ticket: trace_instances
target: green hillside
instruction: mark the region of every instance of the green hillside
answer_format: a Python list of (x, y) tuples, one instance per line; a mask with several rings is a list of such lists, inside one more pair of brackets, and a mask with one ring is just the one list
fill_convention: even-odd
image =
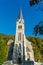
[(38, 61), (43, 62), (43, 39), (38, 38), (34, 37), (27, 37), (28, 40), (32, 42), (32, 44), (34, 52), (35, 61), (40, 60)]
[(0, 65), (7, 60), (8, 53), (9, 49), (9, 46), (7, 44), (8, 40), (13, 39), (14, 41), (14, 36), (10, 36), (2, 34), (0, 34)]
[[(14, 40), (14, 36), (8, 35), (0, 34), (0, 65), (7, 60), (8, 54), (9, 49), (10, 45), (8, 46), (7, 44), (8, 40), (12, 39), (13, 40)], [(43, 62), (43, 39), (32, 37), (27, 37), (28, 40), (32, 42), (32, 44), (34, 52), (35, 60), (41, 60), (39, 61)]]

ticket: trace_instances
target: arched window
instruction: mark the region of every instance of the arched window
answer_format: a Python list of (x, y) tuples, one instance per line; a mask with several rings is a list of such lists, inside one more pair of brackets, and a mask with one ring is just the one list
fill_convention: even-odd
[(18, 40), (21, 41), (21, 33), (19, 33), (18, 36)]

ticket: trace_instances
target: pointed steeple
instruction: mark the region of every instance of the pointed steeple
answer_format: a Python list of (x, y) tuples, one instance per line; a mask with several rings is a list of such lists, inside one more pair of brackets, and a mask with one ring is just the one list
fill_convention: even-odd
[(19, 14), (18, 19), (23, 19), (22, 13), (22, 9), (21, 8)]

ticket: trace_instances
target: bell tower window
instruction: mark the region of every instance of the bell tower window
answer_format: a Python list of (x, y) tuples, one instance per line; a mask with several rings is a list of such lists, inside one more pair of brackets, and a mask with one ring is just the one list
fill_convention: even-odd
[(17, 27), (20, 29), (22, 29), (22, 26), (20, 25)]

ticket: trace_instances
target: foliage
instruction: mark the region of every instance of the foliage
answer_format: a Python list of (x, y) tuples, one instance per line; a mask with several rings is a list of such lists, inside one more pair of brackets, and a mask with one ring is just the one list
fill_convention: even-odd
[(37, 25), (35, 25), (34, 30), (35, 37), (38, 33), (42, 35), (43, 35), (43, 22), (41, 22)]
[(39, 61), (43, 62), (43, 39), (38, 38), (34, 37), (27, 37), (28, 40), (32, 42), (32, 44), (34, 52), (35, 61), (41, 60)]
[[(37, 11), (40, 10), (43, 12), (43, 0), (31, 0), (29, 1), (30, 6), (32, 7), (32, 6), (35, 6), (37, 8)], [(37, 6), (34, 5), (37, 5)], [(37, 7), (38, 6), (38, 7)]]
[(8, 53), (9, 49), (9, 45), (8, 47), (7, 43), (9, 39), (13, 39), (14, 41), (14, 36), (11, 36), (0, 34), (0, 65), (7, 60)]
[(41, 1), (43, 0), (30, 0), (30, 6), (37, 4)]

